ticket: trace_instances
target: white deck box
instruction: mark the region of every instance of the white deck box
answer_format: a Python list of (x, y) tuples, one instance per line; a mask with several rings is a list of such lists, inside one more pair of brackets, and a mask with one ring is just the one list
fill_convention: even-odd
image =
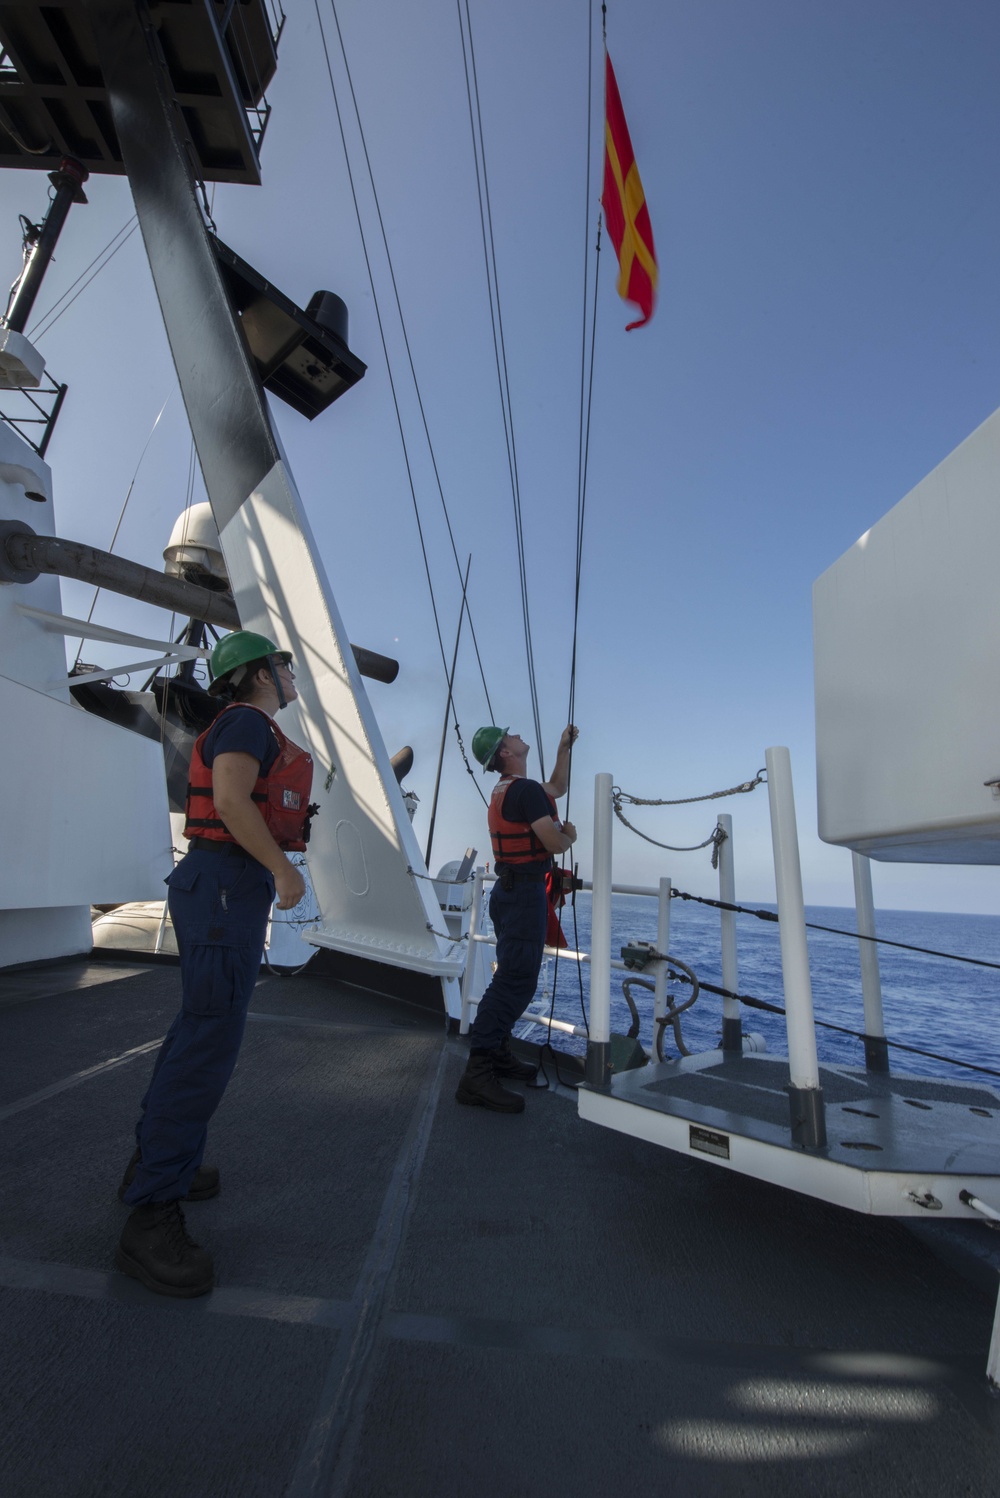
[(883, 861), (983, 864), (1000, 864), (1000, 787), (987, 784), (1000, 779), (1000, 410), (972, 434), (815, 582), (813, 595), (819, 837)]

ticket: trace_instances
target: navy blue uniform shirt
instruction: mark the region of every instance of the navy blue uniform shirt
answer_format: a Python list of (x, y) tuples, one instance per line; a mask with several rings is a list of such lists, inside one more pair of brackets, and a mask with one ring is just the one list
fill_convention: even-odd
[(504, 798), (502, 811), (505, 819), (509, 821), (531, 824), (539, 819), (552, 816), (552, 809), (547, 796), (540, 783), (530, 779), (518, 778), (513, 781)]
[(260, 763), (260, 777), (267, 777), (279, 754), (277, 739), (268, 720), (258, 709), (242, 707), (225, 711), (212, 725), (202, 747), (202, 756), (206, 765), (211, 767), (217, 754), (232, 752), (247, 753)]

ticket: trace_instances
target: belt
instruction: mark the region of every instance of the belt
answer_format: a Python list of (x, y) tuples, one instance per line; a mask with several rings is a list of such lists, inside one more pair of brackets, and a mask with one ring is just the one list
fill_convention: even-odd
[(220, 853), (235, 853), (245, 858), (249, 856), (244, 848), (238, 843), (196, 836), (188, 839), (188, 851), (202, 851)]
[(519, 882), (544, 882), (551, 866), (550, 861), (546, 859), (545, 863), (514, 865), (507, 863), (497, 863), (494, 868), (498, 879), (506, 875)]

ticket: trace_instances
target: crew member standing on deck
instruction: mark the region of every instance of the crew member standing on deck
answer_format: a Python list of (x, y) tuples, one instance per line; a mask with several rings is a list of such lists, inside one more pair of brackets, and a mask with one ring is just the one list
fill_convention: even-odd
[(508, 1113), (524, 1111), (524, 1097), (503, 1086), (503, 1079), (530, 1080), (538, 1069), (514, 1056), (510, 1047), (511, 1030), (535, 994), (542, 959), (548, 918), (548, 900), (545, 881), (554, 856), (564, 854), (577, 838), (573, 824), (557, 820), (555, 801), (567, 792), (571, 751), (579, 730), (570, 724), (562, 734), (551, 778), (543, 784), (525, 777), (530, 746), (519, 736), (492, 725), (478, 729), (472, 740), (473, 754), (486, 770), (501, 774), (488, 806), (488, 819), (497, 878), (490, 898), (489, 911), (496, 935), (497, 969), (479, 1004), (470, 1036), (471, 1056), (456, 1093), (458, 1102)]
[(224, 637), (211, 653), (212, 694), (231, 699), (193, 748), (184, 833), (190, 848), (167, 879), (169, 908), (181, 960), (182, 1006), (160, 1048), (136, 1127), (136, 1147), (118, 1194), (132, 1209), (117, 1250), (117, 1267), (158, 1293), (189, 1298), (210, 1291), (215, 1280), (211, 1256), (188, 1237), (180, 1202), (205, 1199), (219, 1192), (219, 1170), (202, 1164), (208, 1124), (233, 1073), (244, 1031), (247, 1007), (259, 973), (269, 915), (276, 893), (278, 909), (293, 908), (305, 894), (305, 881), (287, 853), (306, 848), (312, 757), (284, 736), (272, 717), (297, 696), (290, 656), (261, 634), (241, 630)]

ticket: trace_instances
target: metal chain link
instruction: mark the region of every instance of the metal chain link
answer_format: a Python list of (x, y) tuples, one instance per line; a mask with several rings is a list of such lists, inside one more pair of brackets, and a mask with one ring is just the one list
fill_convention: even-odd
[(613, 787), (613, 796), (617, 803), (626, 801), (633, 805), (664, 806), (689, 804), (727, 797), (736, 794), (751, 792), (760, 784), (766, 784), (766, 768), (761, 768), (753, 779), (728, 789), (716, 791), (705, 795), (669, 800), (665, 799), (639, 798), (623, 791), (618, 787)]
[(426, 925), (426, 930), (435, 936), (447, 942), (453, 947), (462, 945), (460, 944), (469, 940), (469, 933), (467, 932), (458, 937), (454, 937), (449, 933), (438, 931), (429, 921)]
[(461, 755), (467, 771), (470, 776), (484, 805), (488, 806), (488, 802), (482, 790), (475, 773), (471, 768), (457, 718), (453, 725), (456, 735)]
[(681, 852), (696, 851), (712, 846), (712, 854), (711, 861), (713, 869), (718, 869), (719, 849), (728, 836), (721, 827), (714, 828), (710, 836), (698, 845), (684, 846), (669, 845), (663, 842), (656, 840), (634, 827), (623, 814), (618, 796), (613, 792), (613, 807), (615, 814), (622, 823), (642, 839), (662, 849)]

